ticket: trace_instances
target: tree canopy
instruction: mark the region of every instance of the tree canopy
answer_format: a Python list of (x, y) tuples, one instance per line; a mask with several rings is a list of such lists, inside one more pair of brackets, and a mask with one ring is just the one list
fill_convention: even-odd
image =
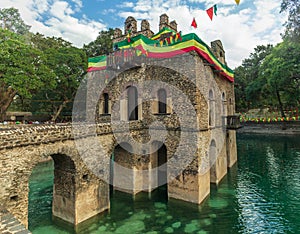
[(288, 14), (288, 19), (286, 23), (285, 22), (286, 29), (284, 37), (288, 37), (294, 40), (299, 42), (300, 40), (300, 0), (282, 0), (281, 7), (281, 12), (287, 12)]
[(28, 98), (32, 97), (32, 95), (37, 89), (41, 88), (44, 83), (48, 83), (49, 87), (51, 87), (51, 81), (55, 74), (45, 65), (45, 58), (40, 50), (35, 49), (29, 44), (27, 44), (25, 38), (8, 30), (0, 29), (0, 91), (0, 119), (2, 120), (7, 109), (17, 94)]
[(34, 106), (33, 110), (38, 110), (42, 109), (46, 112), (51, 113), (51, 120), (55, 121), (63, 109), (67, 104), (72, 102), (75, 96), (78, 87), (86, 72), (87, 66), (87, 60), (85, 52), (81, 49), (74, 47), (71, 43), (60, 38), (50, 37), (45, 37), (39, 33), (31, 37), (35, 47), (43, 51), (46, 58), (45, 64), (48, 66), (55, 75), (52, 81), (54, 84), (54, 88), (50, 89), (46, 83), (44, 85), (34, 98), (34, 99), (45, 100)]
[(272, 51), (273, 46), (269, 44), (268, 46), (261, 45), (257, 46), (254, 50), (254, 52), (250, 54), (249, 58), (244, 59), (241, 66), (235, 69), (235, 87), (236, 101), (238, 109), (248, 109), (259, 106), (264, 104), (263, 102), (264, 98), (264, 94), (263, 90), (265, 81), (259, 78), (259, 71), (260, 67), (266, 56), (270, 54)]
[(97, 37), (95, 41), (93, 41), (88, 44), (83, 46), (84, 51), (85, 50), (88, 57), (93, 57), (109, 53), (113, 51), (113, 46), (112, 39), (114, 32), (114, 30), (110, 28), (108, 31), (101, 31)]
[(30, 26), (25, 24), (19, 13), (18, 9), (12, 8), (2, 8), (4, 9), (0, 9), (0, 25), (2, 29), (6, 29), (21, 35), (24, 35), (28, 33), (30, 29)]
[(283, 108), (288, 105), (291, 106), (300, 106), (300, 67), (299, 63), (300, 59), (300, 43), (294, 43), (288, 40), (284, 40), (283, 42), (278, 44), (273, 50), (265, 59), (259, 70), (260, 74), (259, 77), (266, 81), (265, 87), (269, 90), (270, 95), (273, 95), (277, 101), (277, 104), (280, 109), (283, 117), (284, 115)]

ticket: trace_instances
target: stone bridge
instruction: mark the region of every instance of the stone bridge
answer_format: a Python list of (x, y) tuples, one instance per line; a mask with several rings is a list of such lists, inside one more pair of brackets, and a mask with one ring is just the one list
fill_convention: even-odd
[[(75, 225), (110, 208), (109, 191), (109, 183), (106, 179), (95, 175), (92, 168), (86, 164), (81, 155), (74, 139), (74, 130), (71, 124), (65, 125), (53, 125), (17, 126), (13, 128), (5, 128), (0, 130), (0, 203), (26, 226), (28, 222), (28, 208), (29, 178), (34, 167), (39, 163), (50, 158), (55, 162), (52, 212), (54, 216), (69, 222)], [(109, 172), (110, 180), (114, 188), (134, 194), (141, 191), (146, 191), (150, 192), (158, 186), (158, 177), (162, 176), (157, 171), (153, 175), (153, 171), (146, 175), (140, 172), (146, 169), (159, 167), (162, 163), (161, 157), (165, 163), (172, 158), (178, 145), (181, 132), (191, 130), (178, 128), (176, 121), (166, 121), (173, 116), (160, 116), (161, 120), (167, 124), (168, 136), (160, 149), (145, 155), (138, 155), (124, 150), (124, 144), (116, 141), (116, 134), (123, 134), (122, 130), (117, 133), (113, 133), (111, 123), (103, 123), (92, 126), (86, 125), (82, 128), (85, 133), (81, 134), (86, 142), (93, 138), (105, 147), (104, 158), (110, 159), (112, 154), (114, 161), (123, 166), (133, 170), (133, 174), (124, 178), (115, 170)], [(168, 197), (199, 203), (209, 194), (210, 182), (218, 183), (227, 171), (227, 166), (231, 166), (236, 160), (235, 147), (235, 131), (227, 130), (232, 142), (226, 141), (217, 150), (219, 155), (212, 169), (199, 174), (199, 164), (210, 147), (211, 142), (204, 136), (211, 133), (202, 129), (204, 135), (198, 139), (199, 146), (197, 151), (189, 150), (188, 141), (185, 149), (186, 153), (194, 156), (192, 161), (173, 181), (167, 179), (166, 171), (170, 169), (168, 165), (163, 178), (168, 184)], [(131, 121), (130, 130), (133, 137), (139, 136), (140, 139), (149, 139), (148, 125), (140, 121)], [(86, 131), (89, 127), (97, 133), (93, 136), (87, 136)], [(129, 187), (124, 189), (123, 183), (132, 183)], [(105, 166), (98, 162), (100, 169)], [(132, 144), (129, 138), (126, 144)], [(158, 143), (153, 141), (152, 146)]]

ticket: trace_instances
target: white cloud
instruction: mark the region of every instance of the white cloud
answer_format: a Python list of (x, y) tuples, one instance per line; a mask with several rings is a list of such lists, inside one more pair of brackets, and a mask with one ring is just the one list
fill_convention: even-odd
[(132, 2), (123, 2), (122, 4), (117, 7), (122, 8), (130, 8), (134, 7), (134, 3)]
[[(188, 2), (204, 4), (204, 9), (199, 8), (192, 7), (186, 4), (182, 4), (177, 0), (150, 0), (148, 1), (138, 0), (136, 7), (132, 11), (120, 12), (119, 15), (125, 19), (130, 15), (134, 17), (139, 21), (144, 18), (149, 20), (151, 28), (154, 32), (158, 32), (159, 17), (162, 13), (166, 13), (169, 17), (170, 21), (175, 20), (178, 24), (178, 30), (182, 30), (184, 34), (192, 32), (196, 33), (201, 39), (209, 45), (211, 41), (219, 39), (222, 41), (226, 54), (226, 59), (229, 66), (234, 68), (240, 65), (243, 59), (247, 58), (257, 45), (275, 44), (281, 41), (280, 33), (283, 31), (283, 24), (286, 19), (285, 15), (279, 14), (280, 5), (280, 1), (276, 0), (268, 0), (264, 1), (256, 0), (252, 2), (244, 0), (238, 7), (233, 0), (224, 0), (217, 2), (213, 1), (197, 0), (188, 0)], [(218, 2), (218, 8), (217, 16), (214, 17), (212, 22), (204, 11), (209, 7)], [(190, 26), (194, 16), (198, 24), (198, 28), (194, 29)], [(250, 8), (244, 8), (250, 5), (255, 6)], [(144, 9), (152, 9), (147, 11)]]
[[(36, 32), (49, 36), (61, 37), (79, 47), (92, 41), (95, 40), (101, 30), (107, 29), (107, 26), (101, 22), (89, 19), (84, 15), (80, 19), (73, 16), (75, 12), (79, 11), (82, 6), (82, 0), (71, 0), (75, 5), (74, 9), (67, 1), (59, 0), (26, 0), (28, 1), (20, 0), (1, 0), (0, 4), (0, 8), (6, 8), (13, 7), (19, 9), (20, 14), (25, 23), (31, 26), (31, 31), (35, 33)], [(43, 23), (43, 17), (47, 19)]]

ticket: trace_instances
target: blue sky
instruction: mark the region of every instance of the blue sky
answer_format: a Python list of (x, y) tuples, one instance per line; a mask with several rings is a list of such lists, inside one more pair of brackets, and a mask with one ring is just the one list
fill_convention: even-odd
[[(147, 19), (150, 23), (152, 31), (157, 32), (158, 28), (159, 16), (165, 12), (169, 17), (170, 21), (175, 20), (178, 24), (178, 28), (184, 34), (192, 32), (196, 33), (201, 39), (209, 45), (211, 41), (218, 39), (222, 41), (224, 47), (226, 52), (226, 59), (230, 67), (234, 68), (240, 65), (243, 59), (249, 56), (249, 55), (257, 45), (275, 44), (281, 41), (280, 33), (284, 31), (283, 24), (288, 17), (284, 14), (280, 14), (280, 0), (241, 0), (240, 5), (236, 5), (234, 0), (131, 0), (122, 1), (118, 0), (4, 0), (0, 0), (0, 8), (14, 7), (19, 9), (21, 16), (27, 24), (32, 26), (30, 31), (42, 33), (47, 36), (52, 36), (61, 37), (79, 47), (96, 39), (99, 31), (117, 27), (123, 30), (124, 21), (128, 16), (132, 16), (136, 18), (139, 26), (142, 19)], [(212, 21), (208, 17), (205, 10), (217, 3), (218, 10)], [(191, 23), (194, 16), (198, 25), (197, 29), (191, 28)]]

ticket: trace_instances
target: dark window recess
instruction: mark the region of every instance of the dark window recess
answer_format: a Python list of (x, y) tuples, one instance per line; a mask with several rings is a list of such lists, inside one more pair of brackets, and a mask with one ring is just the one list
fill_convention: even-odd
[(165, 89), (159, 89), (158, 92), (158, 113), (166, 114), (167, 110), (167, 104), (166, 106), (167, 100), (167, 98)]
[(86, 181), (88, 180), (88, 174), (84, 174), (82, 177), (83, 180)]
[(9, 200), (13, 201), (17, 201), (18, 199), (18, 195), (15, 195), (9, 198), (11, 199)]
[(129, 86), (127, 91), (128, 101), (128, 119), (129, 121), (134, 120), (138, 120), (138, 93), (136, 87), (133, 86)]
[(103, 95), (104, 99), (103, 106), (103, 114), (108, 114), (109, 112), (109, 97), (108, 93), (104, 93)]

